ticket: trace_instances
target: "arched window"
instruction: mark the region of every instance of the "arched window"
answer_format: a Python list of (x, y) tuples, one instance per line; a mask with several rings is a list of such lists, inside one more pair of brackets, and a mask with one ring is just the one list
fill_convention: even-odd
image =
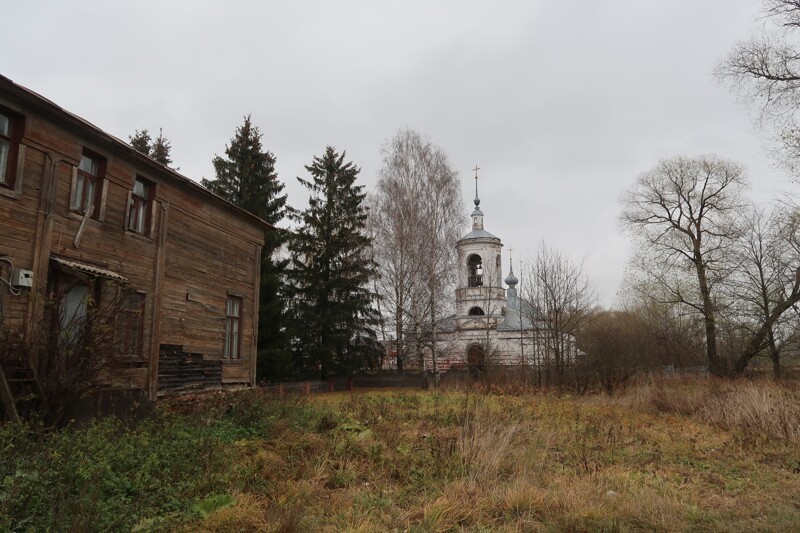
[(477, 254), (472, 254), (467, 258), (468, 274), (468, 287), (478, 287), (483, 286), (483, 273), (482, 258)]
[(472, 316), (484, 316), (485, 314), (482, 308), (475, 306), (477, 307), (473, 307), (469, 310), (468, 314)]

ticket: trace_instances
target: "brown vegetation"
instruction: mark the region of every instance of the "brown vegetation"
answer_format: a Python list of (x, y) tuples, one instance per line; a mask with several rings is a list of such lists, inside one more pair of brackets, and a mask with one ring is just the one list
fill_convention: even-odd
[(631, 382), (622, 392), (575, 397), (516, 389), (511, 393), (469, 391), (336, 393), (310, 397), (275, 397), (260, 389), (172, 399), (161, 404), (156, 418), (128, 427), (105, 421), (87, 429), (66, 429), (45, 439), (9, 426), (0, 428), (0, 473), (7, 481), (0, 489), (0, 529), (26, 524), (37, 530), (57, 529), (57, 524), (86, 524), (86, 528), (149, 531), (587, 531), (614, 530), (791, 531), (800, 528), (800, 513), (794, 497), (800, 490), (800, 394), (789, 384), (699, 379)]

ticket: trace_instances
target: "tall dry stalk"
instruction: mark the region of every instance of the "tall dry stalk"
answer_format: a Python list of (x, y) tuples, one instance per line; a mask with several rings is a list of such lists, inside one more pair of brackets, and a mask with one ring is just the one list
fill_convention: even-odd
[(506, 458), (509, 454), (512, 441), (519, 428), (516, 423), (505, 423), (492, 413), (482, 402), (470, 401), (466, 406), (459, 420), (458, 450), (462, 463), (465, 478), (472, 483), (484, 483), (496, 480)]

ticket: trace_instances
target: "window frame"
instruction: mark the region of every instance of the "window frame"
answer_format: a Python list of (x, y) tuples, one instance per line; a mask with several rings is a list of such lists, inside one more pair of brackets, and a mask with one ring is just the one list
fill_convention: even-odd
[[(225, 320), (225, 333), (223, 349), (223, 359), (228, 360), (241, 360), (242, 348), (242, 313), (244, 302), (244, 297), (232, 294), (228, 294), (226, 299)], [(231, 303), (238, 302), (238, 314), (231, 314)], [(231, 340), (235, 341), (235, 350), (231, 350)], [(233, 329), (234, 324), (236, 326), (235, 337)]]
[[(116, 328), (117, 342), (121, 351), (120, 355), (144, 357), (144, 339), (146, 299), (146, 293), (142, 291), (134, 291), (127, 294), (123, 297), (117, 313)], [(136, 324), (135, 335), (132, 334), (134, 330), (131, 325)], [(132, 302), (135, 298), (136, 302)]]
[[(100, 220), (101, 203), (107, 165), (107, 159), (96, 152), (84, 147), (81, 154), (81, 158), (78, 163), (74, 168), (74, 181), (70, 206), (72, 211), (85, 216), (90, 207), (94, 208), (90, 217), (96, 220)], [(97, 164), (96, 176), (91, 173), (80, 168), (80, 164), (85, 156)], [(86, 199), (89, 182), (95, 186), (92, 195), (91, 202), (87, 207)]]
[(0, 139), (8, 143), (7, 159), (4, 171), (5, 175), (0, 178), (0, 188), (16, 191), (18, 183), (20, 177), (18, 172), (21, 167), (19, 164), (20, 147), (25, 125), (25, 117), (19, 113), (0, 104), (0, 114), (9, 119), (9, 135), (0, 134)]
[[(137, 174), (134, 180), (134, 187), (129, 191), (125, 222), (125, 230), (147, 237), (151, 235), (153, 211), (153, 205), (155, 197), (156, 183), (142, 176)], [(135, 193), (137, 182), (141, 182), (145, 188), (145, 195), (142, 196)], [(144, 208), (144, 216), (141, 220), (141, 228), (134, 227), (134, 221), (139, 218), (139, 213)]]
[[(48, 280), (48, 291), (51, 300), (54, 304), (54, 311), (50, 316), (51, 328), (60, 347), (65, 342), (76, 342), (69, 339), (70, 336), (80, 336), (79, 344), (82, 349), (94, 326), (96, 308), (102, 295), (101, 283), (95, 280), (56, 271)], [(78, 287), (86, 288), (86, 295), (76, 308), (71, 317), (65, 316), (68, 294)], [(83, 306), (82, 314), (79, 318), (74, 314)]]

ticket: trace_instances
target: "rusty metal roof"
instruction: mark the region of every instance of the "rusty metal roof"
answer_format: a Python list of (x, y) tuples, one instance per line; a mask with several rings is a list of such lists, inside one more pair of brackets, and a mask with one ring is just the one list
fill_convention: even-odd
[(115, 272), (84, 263), (59, 257), (51, 257), (51, 260), (61, 266), (71, 270), (92, 276), (105, 278), (121, 284), (127, 284), (128, 282), (127, 278)]

